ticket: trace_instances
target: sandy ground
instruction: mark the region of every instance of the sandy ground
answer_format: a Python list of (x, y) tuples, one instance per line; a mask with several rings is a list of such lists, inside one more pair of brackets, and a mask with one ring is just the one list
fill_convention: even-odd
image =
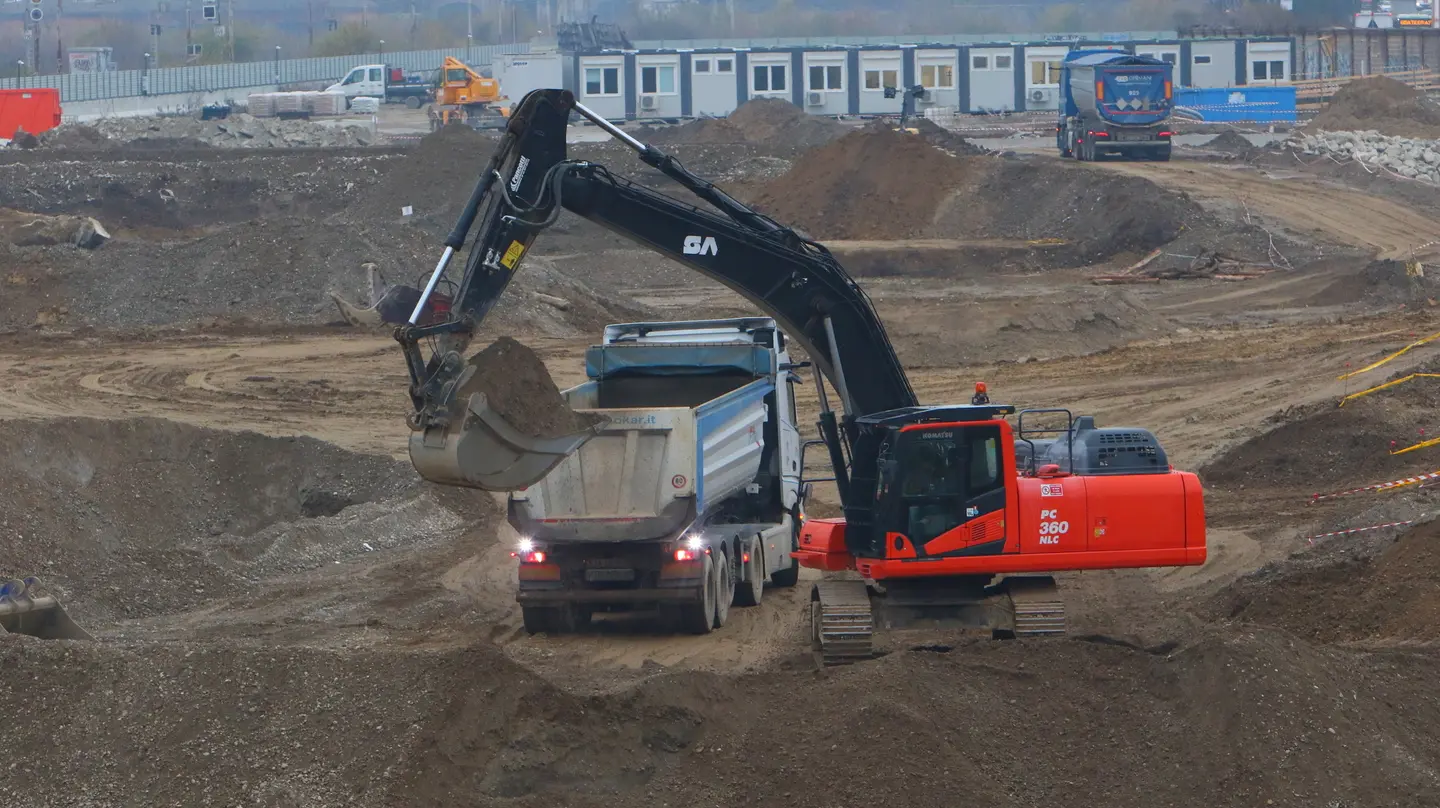
[[(711, 637), (667, 635), (642, 619), (607, 621), (582, 636), (528, 636), (521, 625), (502, 499), (421, 484), (406, 461), (406, 378), (397, 345), (384, 331), (254, 321), (99, 328), (41, 319), (81, 288), (65, 256), (27, 254), (0, 276), (35, 299), (0, 336), (0, 549), (50, 581), (99, 643), (50, 643), (0, 636), (0, 710), (48, 741), (16, 754), (0, 795), (58, 805), (769, 805), (950, 805), (958, 788), (991, 805), (1430, 805), (1440, 774), (1440, 706), (1429, 685), (1439, 652), (1424, 631), (1431, 558), (1411, 542), (1395, 561), (1385, 554), (1396, 533), (1312, 547), (1306, 535), (1434, 511), (1429, 492), (1307, 506), (1313, 487), (1379, 482), (1364, 476), (1429, 470), (1430, 456), (1390, 462), (1386, 444), (1408, 439), (1440, 399), (1425, 388), (1334, 415), (1340, 397), (1403, 372), (1432, 370), (1436, 347), (1423, 347), (1357, 380), (1336, 378), (1440, 329), (1425, 295), (1367, 298), (1372, 258), (1429, 258), (1440, 211), (1310, 174), (1183, 159), (1167, 164), (1109, 163), (1065, 169), (1140, 177), (1197, 200), (1215, 220), (1261, 228), (1321, 259), (1239, 283), (1207, 279), (1110, 288), (1090, 281), (1140, 257), (1122, 251), (1094, 266), (1056, 268), (1043, 240), (1001, 237), (834, 240), (840, 260), (856, 264), (924, 403), (963, 402), (980, 379), (997, 401), (1094, 415), (1102, 426), (1142, 425), (1156, 432), (1176, 466), (1205, 475), (1210, 557), (1202, 568), (1062, 574), (1074, 638), (1046, 643), (967, 643), (912, 650), (820, 677), (811, 671), (805, 636), (807, 586), (772, 591)], [(552, 234), (541, 288), (581, 298), (595, 289), (655, 319), (752, 313), (744, 300), (665, 261), (575, 227)], [(503, 326), (537, 351), (561, 388), (583, 379), (583, 352), (617, 304), (607, 301), (566, 322), (539, 317), (528, 286), (504, 300), (530, 307)], [(1364, 601), (1363, 615), (1318, 627), (1310, 615), (1349, 615), (1344, 597)], [(364, 191), (340, 185), (308, 204), (322, 208)], [(815, 420), (816, 391), (802, 386), (802, 423)], [(834, 512), (834, 492), (820, 487), (811, 514)], [(239, 290), (254, 262), (215, 276)], [(216, 219), (266, 216), (263, 204), (214, 214)], [(423, 256), (424, 232), (409, 234), (400, 255)], [(164, 289), (177, 310), (203, 294)], [(1349, 582), (1332, 603), (1327, 575)], [(281, 216), (307, 215), (288, 195)], [(199, 226), (178, 220), (169, 239)]]

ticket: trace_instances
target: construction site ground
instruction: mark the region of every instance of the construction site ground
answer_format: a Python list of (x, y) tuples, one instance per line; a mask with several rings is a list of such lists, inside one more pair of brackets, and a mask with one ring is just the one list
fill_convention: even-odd
[[(1344, 396), (1410, 373), (1440, 371), (1440, 342), (1422, 345), (1375, 370), (1339, 379), (1440, 330), (1430, 265), (1440, 233), (1440, 190), (1351, 177), (1277, 152), (1220, 158), (1179, 149), (1173, 162), (1074, 164), (1042, 152), (954, 157), (895, 132), (849, 127), (806, 152), (759, 143), (666, 143), (688, 166), (829, 245), (872, 295), (923, 403), (964, 402), (979, 379), (998, 401), (1092, 413), (1100, 424), (1153, 428), (1176, 467), (1198, 471), (1207, 486), (1210, 556), (1203, 568), (1061, 574), (1072, 626), (1068, 639), (1004, 642), (958, 637), (820, 674), (812, 669), (805, 628), (809, 573), (708, 637), (667, 635), (643, 618), (603, 620), (580, 636), (528, 636), (514, 600), (513, 535), (500, 498), (423, 483), (406, 461), (406, 375), (389, 334), (342, 325), (329, 293), (362, 298), (370, 263), (393, 281), (424, 274), (494, 139), (446, 130), (411, 147), (236, 154), (120, 151), (88, 156), (0, 153), (0, 209), (96, 216), (116, 238), (98, 250), (0, 245), (0, 576), (39, 574), (97, 640), (82, 643), (0, 635), (0, 710), (10, 726), (0, 796), (46, 805), (830, 806), (979, 804), (1001, 806), (1440, 806), (1440, 660), (1433, 490), (1418, 485), (1310, 502), (1312, 496), (1440, 469), (1440, 448), (1390, 455), (1439, 429), (1440, 379), (1421, 378), (1336, 406)], [(583, 378), (583, 352), (606, 322), (754, 314), (745, 300), (567, 214), (548, 232), (474, 345), (509, 334), (538, 352), (561, 388)], [(655, 187), (675, 189), (616, 145), (582, 143), (572, 151)], [(1193, 272), (1187, 279), (1128, 283), (1155, 267)], [(1413, 520), (1418, 524), (1310, 540), (1320, 533)], [(836, 514), (834, 491), (819, 490), (811, 516)], [(816, 391), (804, 385), (802, 423), (814, 421)]]

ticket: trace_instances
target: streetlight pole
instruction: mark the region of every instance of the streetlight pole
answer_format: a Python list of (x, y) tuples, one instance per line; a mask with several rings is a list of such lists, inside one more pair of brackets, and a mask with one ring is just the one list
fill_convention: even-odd
[(281, 84), (280, 66), (281, 46), (276, 45), (274, 49), (275, 53), (275, 60), (274, 64), (275, 72), (275, 82), (278, 90)]

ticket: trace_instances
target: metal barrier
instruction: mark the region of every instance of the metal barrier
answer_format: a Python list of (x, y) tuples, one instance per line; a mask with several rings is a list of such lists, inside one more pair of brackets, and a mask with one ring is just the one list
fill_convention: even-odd
[(1268, 123), (1293, 122), (1297, 120), (1296, 89), (1292, 86), (1239, 86), (1227, 88), (1182, 88), (1177, 92), (1176, 101), (1177, 112), (1184, 110), (1186, 117), (1208, 122), (1234, 123), (1239, 122)]
[(432, 70), (438, 68), (446, 56), (455, 56), (476, 67), (491, 64), (499, 55), (529, 53), (529, 43), (309, 58), (92, 73), (73, 73), (0, 79), (0, 89), (55, 88), (60, 90), (62, 103), (88, 101), (137, 96), (214, 92), (228, 89), (310, 82), (332, 82), (340, 79), (354, 66), (369, 63), (383, 63), (408, 70)]

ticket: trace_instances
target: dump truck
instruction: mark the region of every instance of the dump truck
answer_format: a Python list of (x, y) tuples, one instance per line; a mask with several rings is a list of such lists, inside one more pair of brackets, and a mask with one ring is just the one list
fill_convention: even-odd
[(1092, 161), (1108, 155), (1165, 161), (1170, 159), (1172, 146), (1169, 125), (1173, 107), (1173, 65), (1155, 58), (1131, 55), (1121, 50), (1073, 51), (1062, 67), (1057, 146), (1062, 157)]
[(572, 411), (604, 415), (601, 431), (555, 465), (538, 483), (509, 494), (508, 520), (519, 535), (518, 599), (527, 631), (554, 633), (585, 627), (596, 612), (653, 611), (682, 630), (704, 634), (724, 624), (730, 605), (758, 606), (766, 584), (788, 588), (798, 581), (798, 566), (794, 557), (803, 500), (800, 480), (802, 441), (797, 423), (793, 385), (801, 382), (788, 355), (785, 336), (771, 317), (619, 324), (605, 327), (603, 341), (585, 354), (586, 382), (562, 392)]

